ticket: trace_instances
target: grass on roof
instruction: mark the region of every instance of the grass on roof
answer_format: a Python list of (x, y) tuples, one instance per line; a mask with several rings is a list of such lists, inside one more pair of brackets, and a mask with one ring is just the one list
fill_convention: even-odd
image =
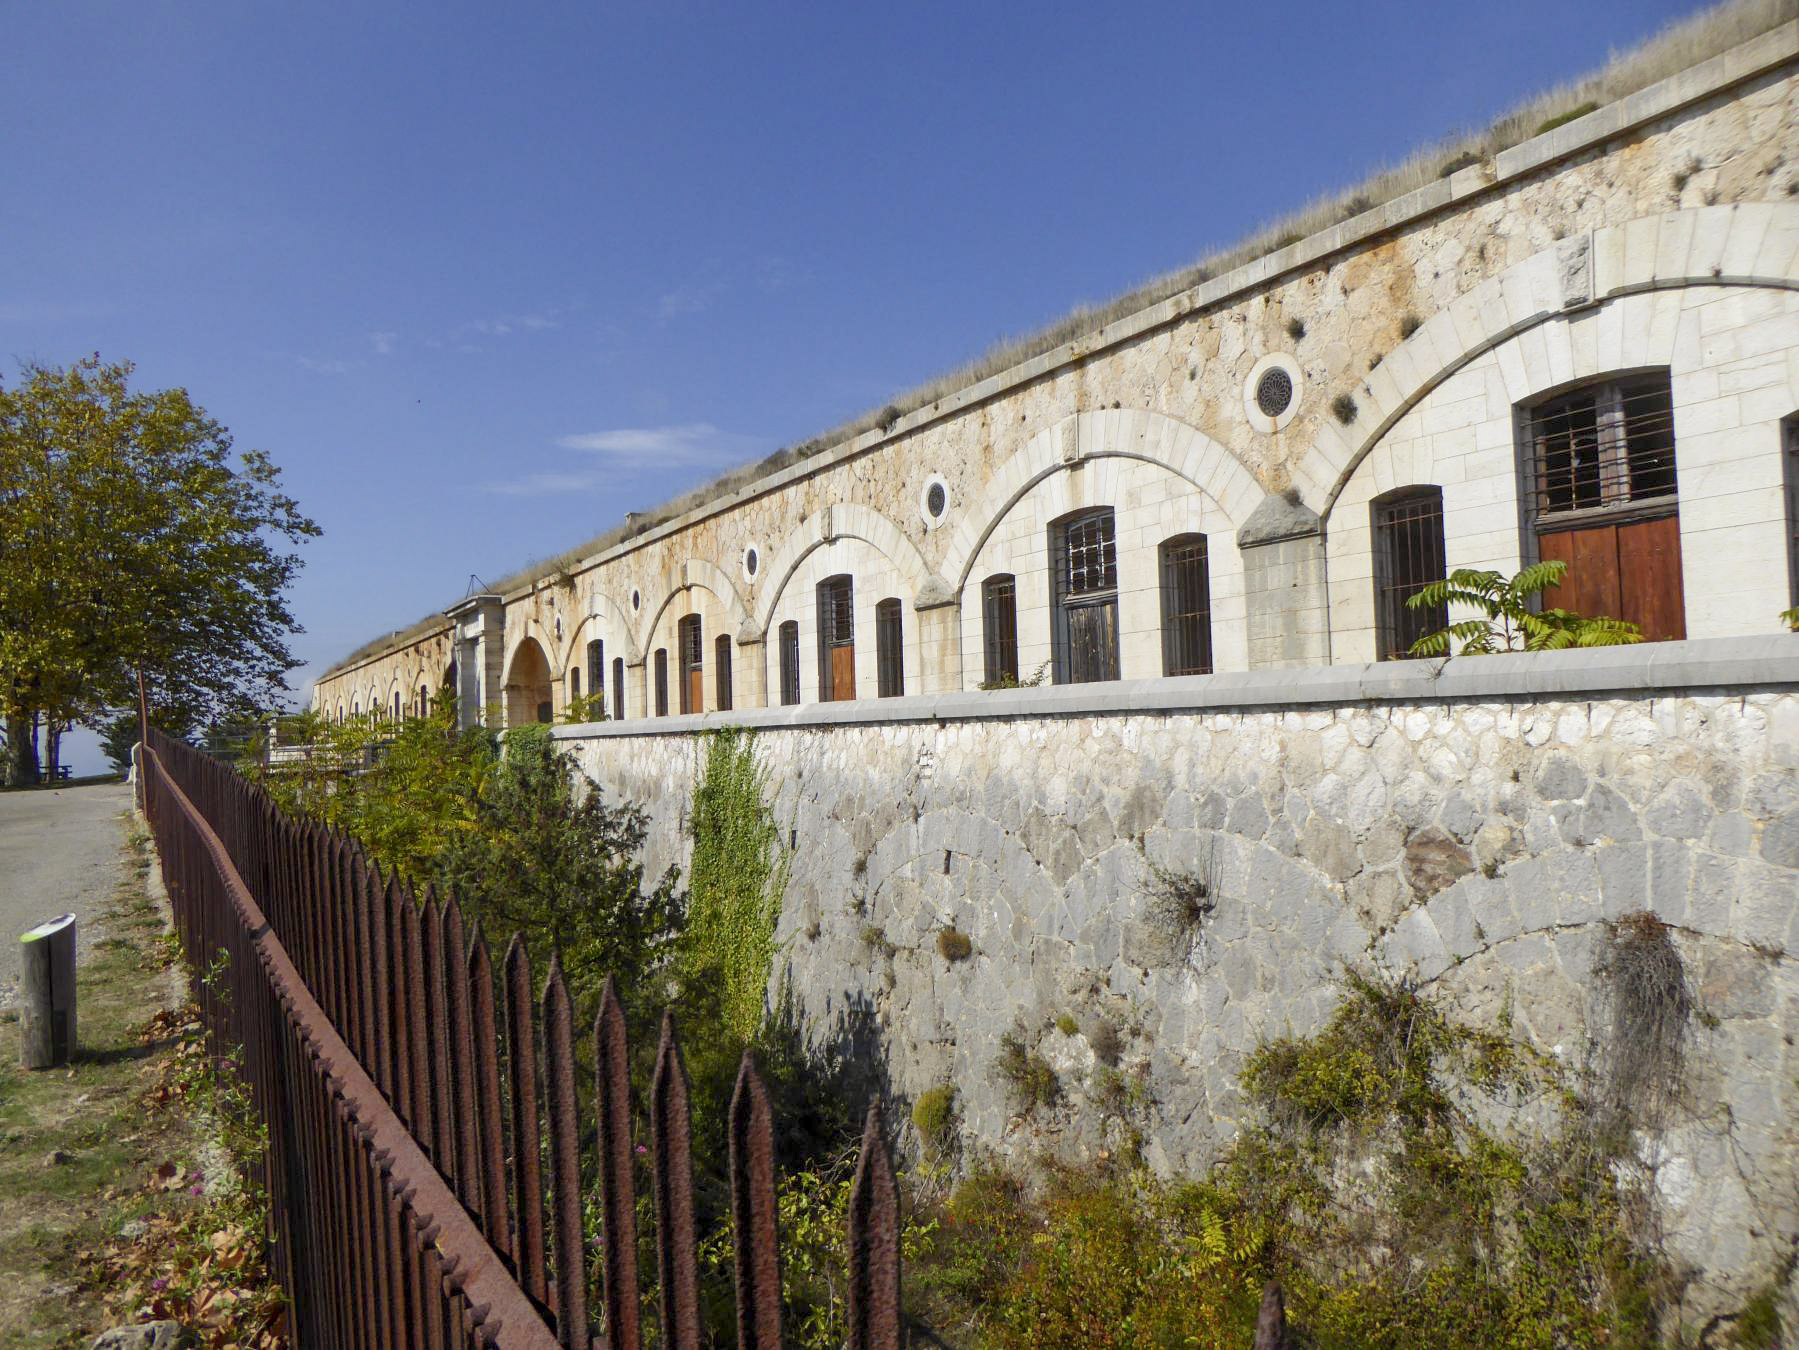
[[(1258, 228), (1239, 243), (1147, 281), (1106, 304), (1082, 305), (1048, 326), (1023, 336), (1004, 338), (981, 355), (819, 435), (734, 470), (557, 555), (530, 562), (489, 588), (502, 595), (537, 581), (572, 575), (586, 559), (691, 511), (724, 498), (758, 480), (879, 427), (884, 431), (905, 415), (1307, 237), (1356, 216), (1632, 94), (1799, 17), (1799, 0), (1729, 0), (1672, 24), (1634, 48), (1615, 55), (1596, 73), (1530, 97), (1482, 131), (1456, 134), (1425, 147), (1351, 187), (1325, 195)], [(389, 648), (405, 645), (445, 626), (435, 613), (396, 634), (374, 639), (332, 666), (327, 675)]]

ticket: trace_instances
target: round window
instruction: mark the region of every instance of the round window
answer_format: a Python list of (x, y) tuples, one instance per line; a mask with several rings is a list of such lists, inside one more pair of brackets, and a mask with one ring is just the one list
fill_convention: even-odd
[(1242, 394), (1244, 412), (1250, 425), (1261, 434), (1273, 434), (1282, 430), (1297, 416), (1304, 394), (1304, 380), (1299, 362), (1289, 353), (1271, 353), (1255, 363), (1244, 382)]
[(1292, 378), (1284, 368), (1273, 367), (1263, 373), (1256, 387), (1256, 402), (1262, 413), (1271, 418), (1278, 418), (1292, 402), (1293, 386)]
[(932, 475), (927, 481), (919, 497), (919, 509), (921, 517), (927, 529), (934, 529), (945, 522), (950, 502), (948, 485), (940, 475)]
[(639, 591), (634, 589), (631, 594), (631, 606), (634, 611), (639, 610), (641, 605), (641, 596)]
[(750, 576), (756, 576), (759, 566), (759, 554), (755, 548), (751, 547), (746, 552), (744, 562), (745, 569)]

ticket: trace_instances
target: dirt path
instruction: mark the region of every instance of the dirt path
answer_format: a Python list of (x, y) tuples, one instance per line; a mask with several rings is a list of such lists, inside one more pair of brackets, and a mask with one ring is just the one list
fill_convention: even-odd
[(0, 792), (0, 1010), (12, 1006), (20, 973), (17, 936), (38, 923), (67, 911), (77, 913), (79, 957), (85, 960), (98, 936), (95, 921), (124, 877), (121, 849), (125, 816), (131, 807), (131, 788), (124, 784), (100, 784), (73, 788)]

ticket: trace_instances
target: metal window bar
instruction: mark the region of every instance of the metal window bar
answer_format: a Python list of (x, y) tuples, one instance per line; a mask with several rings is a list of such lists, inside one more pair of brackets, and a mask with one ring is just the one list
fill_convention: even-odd
[(1015, 577), (1009, 573), (986, 578), (982, 587), (984, 643), (984, 679), (987, 684), (998, 684), (1009, 680), (1015, 684), (1019, 678), (1016, 609)]
[(666, 717), (669, 713), (668, 686), (668, 654), (666, 648), (658, 648), (654, 654), (654, 707), (656, 717)]
[(1799, 412), (1785, 419), (1782, 424), (1786, 495), (1789, 569), (1789, 598), (1792, 605), (1799, 606)]
[(852, 579), (847, 575), (838, 575), (820, 582), (816, 588), (817, 604), (819, 678), (819, 701), (831, 701), (841, 692), (835, 688), (832, 652), (837, 649), (853, 645), (854, 637)]
[(605, 661), (603, 640), (595, 639), (587, 642), (586, 651), (588, 692), (590, 697), (598, 696), (603, 697), (605, 690)]
[(694, 676), (703, 672), (703, 647), (700, 615), (696, 613), (682, 617), (678, 626), (679, 676), (679, 705), (682, 715), (704, 711), (695, 705)]
[[(630, 1053), (616, 989), (608, 981), (591, 1034), (592, 1071), (578, 1071), (572, 998), (554, 960), (540, 986), (524, 944), (514, 938), (497, 973), (485, 935), (465, 929), (457, 903), (381, 880), (354, 840), (282, 816), (262, 790), (188, 746), (150, 729), (139, 753), (139, 784), (212, 1055), (235, 1066), (268, 1133), (260, 1179), (271, 1199), (270, 1263), (290, 1300), (295, 1344), (326, 1349), (457, 1346), (528, 1350), (640, 1344)], [(647, 1131), (662, 1345), (696, 1347), (700, 1333), (688, 1091), (673, 1017), (663, 1016)], [(772, 1111), (751, 1057), (744, 1056), (730, 1112), (728, 1185), (735, 1237), (733, 1271), (740, 1345), (779, 1346), (781, 1317)], [(870, 1107), (846, 1221), (849, 1346), (854, 1350), (897, 1350), (902, 1341), (897, 1193), (877, 1099)], [(583, 1222), (590, 1190), (607, 1234), (594, 1269)], [(223, 953), (222, 977), (199, 978)]]
[(615, 657), (613, 661), (613, 717), (617, 720), (624, 721), (626, 714), (624, 664), (622, 658)]
[(1523, 414), (1528, 452), (1528, 502), (1533, 519), (1540, 523), (1576, 512), (1638, 510), (1665, 502), (1671, 509), (1677, 494), (1674, 427), (1669, 379), (1666, 372), (1590, 385), (1539, 405)]
[(783, 623), (779, 631), (779, 644), (781, 691), (781, 701), (783, 705), (797, 705), (800, 701), (799, 638), (797, 621), (790, 620)]
[(903, 660), (903, 627), (901, 602), (896, 598), (888, 598), (876, 605), (876, 632), (878, 696), (882, 698), (904, 696)]
[(715, 640), (715, 690), (716, 706), (719, 711), (730, 711), (733, 706), (732, 640), (729, 634), (719, 634)]
[(572, 667), (569, 672), (569, 686), (568, 690), (571, 703), (579, 700), (581, 696), (581, 673), (579, 667)]
[(1212, 673), (1212, 658), (1207, 541), (1203, 534), (1180, 535), (1164, 542), (1160, 548), (1162, 617), (1165, 676)]
[(1377, 629), (1377, 657), (1382, 660), (1408, 659), (1416, 639), (1448, 626), (1447, 605), (1412, 608), (1405, 601), (1428, 583), (1445, 578), (1446, 569), (1441, 488), (1422, 487), (1404, 490), (1376, 501), (1372, 507), (1375, 562), (1375, 594)]

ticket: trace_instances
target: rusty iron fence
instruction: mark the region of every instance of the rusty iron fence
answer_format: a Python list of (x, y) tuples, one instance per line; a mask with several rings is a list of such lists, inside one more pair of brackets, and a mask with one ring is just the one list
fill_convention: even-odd
[[(456, 1345), (635, 1349), (641, 1342), (633, 1124), (624, 1015), (609, 981), (593, 1031), (595, 1098), (585, 1112), (576, 1085), (576, 1035), (571, 998), (554, 963), (538, 996), (528, 952), (515, 937), (496, 977), (486, 939), (465, 929), (455, 900), (419, 899), (372, 867), (353, 839), (285, 817), (261, 790), (218, 762), (151, 729), (140, 755), (143, 798), (213, 1051), (238, 1066), (265, 1127), (272, 1268), (289, 1293), (298, 1346), (415, 1350)], [(661, 1346), (688, 1350), (702, 1339), (687, 1081), (673, 1019), (665, 1013), (647, 1112)], [(771, 1106), (753, 1060), (745, 1055), (728, 1113), (729, 1180), (738, 1346), (770, 1350), (781, 1345), (781, 1289)], [(877, 1102), (870, 1104), (850, 1199), (846, 1235), (848, 1344), (858, 1350), (901, 1344), (898, 1196)], [(582, 1130), (595, 1139), (597, 1206), (603, 1222), (596, 1273), (583, 1219)], [(587, 1292), (597, 1282), (604, 1331), (596, 1335)]]

